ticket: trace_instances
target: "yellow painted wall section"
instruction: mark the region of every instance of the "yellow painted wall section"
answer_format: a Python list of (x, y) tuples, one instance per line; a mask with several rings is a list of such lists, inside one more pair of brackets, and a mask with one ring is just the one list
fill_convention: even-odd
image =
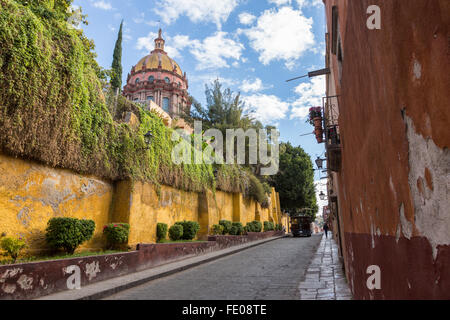
[[(215, 200), (214, 198), (210, 199), (211, 205), (210, 207), (212, 211), (213, 215), (212, 219), (210, 221), (211, 225), (218, 224), (220, 220), (224, 220), (233, 221), (233, 200), (234, 196), (233, 194), (220, 191), (216, 191), (215, 196)], [(217, 212), (214, 214), (214, 210)], [(214, 197), (213, 195), (210, 196)]]
[(156, 189), (152, 184), (139, 182), (135, 182), (133, 185), (129, 218), (130, 230), (129, 245), (135, 245), (139, 243), (152, 243), (156, 242), (156, 229), (157, 223), (166, 223), (169, 227), (180, 221), (186, 220), (199, 222), (199, 195), (196, 193), (183, 191), (167, 186), (161, 186), (160, 195), (157, 194)]
[(20, 160), (0, 154), (0, 234), (4, 232), (9, 236), (24, 238), (31, 253), (48, 249), (45, 243), (45, 231), (48, 220), (54, 217), (70, 217), (82, 219), (92, 219), (96, 224), (95, 234), (92, 240), (80, 247), (79, 249), (100, 250), (105, 248), (105, 240), (102, 233), (104, 225), (115, 222), (130, 223), (129, 245), (133, 246), (139, 243), (156, 243), (156, 223), (165, 223), (170, 227), (178, 221), (186, 220), (199, 222), (201, 227), (198, 238), (204, 240), (211, 231), (212, 226), (222, 220), (241, 222), (244, 226), (249, 222), (256, 220), (262, 222), (267, 221), (282, 222), (279, 199), (274, 189), (272, 190), (270, 208), (263, 208), (253, 200), (243, 198), (242, 194), (233, 194), (220, 191), (201, 194), (179, 190), (168, 186), (161, 186), (158, 193), (154, 185), (142, 182), (120, 181), (113, 184), (91, 176), (85, 176), (66, 170), (52, 168), (26, 160)]
[(249, 222), (255, 221), (256, 217), (256, 202), (252, 200), (248, 199), (242, 199), (241, 197), (242, 202), (241, 204), (241, 208), (242, 208), (240, 221), (244, 226)]
[(81, 247), (85, 249), (99, 249), (105, 246), (102, 234), (103, 227), (108, 221), (113, 189), (112, 185), (107, 182), (94, 177), (77, 175), (67, 170), (50, 168), (30, 161), (20, 160), (6, 156), (0, 154), (0, 233), (5, 232), (7, 236), (24, 238), (28, 247), (28, 252), (35, 253), (48, 249), (45, 242), (45, 231), (48, 221), (54, 217), (68, 217), (95, 220), (96, 228), (93, 239)]

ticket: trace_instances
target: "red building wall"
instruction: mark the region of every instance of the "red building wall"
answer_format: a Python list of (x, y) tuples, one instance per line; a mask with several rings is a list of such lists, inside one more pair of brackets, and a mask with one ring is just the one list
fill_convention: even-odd
[[(329, 34), (332, 29), (332, 7), (337, 5), (343, 49), (342, 78), (336, 81), (336, 90), (339, 95), (339, 120), (342, 148), (342, 166), (337, 178), (343, 251), (347, 275), (356, 299), (450, 299), (450, 155), (449, 151), (450, 137), (450, 0), (324, 0)], [(381, 269), (381, 290), (368, 290), (366, 283), (369, 276), (366, 272), (369, 265), (378, 265)], [(366, 11), (370, 5), (378, 5), (381, 10), (381, 30), (369, 30), (366, 25), (369, 16)], [(335, 79), (339, 79), (336, 55), (330, 54), (330, 64)]]

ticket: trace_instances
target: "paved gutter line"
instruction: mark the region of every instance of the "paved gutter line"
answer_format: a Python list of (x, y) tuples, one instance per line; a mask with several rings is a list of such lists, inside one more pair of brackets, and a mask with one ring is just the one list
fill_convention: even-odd
[(260, 245), (287, 237), (287, 235), (262, 240), (254, 241), (247, 244), (236, 246), (183, 260), (166, 264), (141, 271), (103, 281), (86, 286), (79, 290), (69, 290), (38, 298), (35, 300), (98, 300), (149, 282), (175, 274), (216, 260), (235, 254)]

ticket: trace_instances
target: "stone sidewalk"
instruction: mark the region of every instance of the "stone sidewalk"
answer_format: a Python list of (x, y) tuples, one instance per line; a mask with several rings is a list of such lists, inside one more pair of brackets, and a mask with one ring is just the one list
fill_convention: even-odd
[(299, 287), (301, 300), (352, 300), (352, 294), (347, 282), (343, 269), (338, 256), (338, 248), (336, 243), (331, 237), (331, 231), (327, 240), (323, 235), (321, 243), (306, 272), (305, 280), (301, 282)]

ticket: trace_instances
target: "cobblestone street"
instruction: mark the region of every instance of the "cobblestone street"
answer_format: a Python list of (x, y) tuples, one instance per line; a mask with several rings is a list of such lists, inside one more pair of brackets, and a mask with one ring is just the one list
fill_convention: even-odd
[(299, 286), (304, 277), (305, 272), (315, 253), (321, 240), (321, 235), (317, 235), (310, 238), (285, 238), (264, 244), (195, 268), (168, 277), (153, 281), (135, 288), (119, 293), (108, 298), (112, 300), (197, 300), (298, 300), (300, 296)]
[(324, 236), (317, 251), (312, 260), (311, 263), (306, 272), (305, 278), (300, 285), (300, 298), (303, 300), (351, 300), (352, 296), (340, 262), (338, 256), (338, 248), (335, 241), (329, 236), (328, 240)]
[(106, 298), (112, 300), (255, 300), (262, 300), (337, 299), (342, 300), (351, 299), (351, 295), (337, 257), (338, 253), (335, 241), (322, 239), (322, 235), (317, 235), (310, 238), (286, 238), (264, 244), (172, 276), (153, 281), (135, 288), (114, 295)]

